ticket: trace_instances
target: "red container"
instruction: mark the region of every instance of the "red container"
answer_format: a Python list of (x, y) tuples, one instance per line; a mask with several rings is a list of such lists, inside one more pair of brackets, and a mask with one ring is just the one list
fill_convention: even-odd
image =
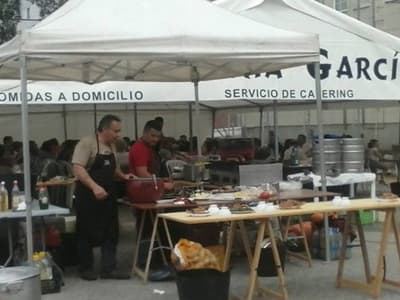
[(151, 178), (141, 178), (137, 179), (129, 180), (126, 185), (127, 193), (126, 193), (129, 201), (135, 203), (154, 203), (162, 198), (164, 194), (164, 189), (163, 180), (159, 179), (158, 178), (154, 180)]

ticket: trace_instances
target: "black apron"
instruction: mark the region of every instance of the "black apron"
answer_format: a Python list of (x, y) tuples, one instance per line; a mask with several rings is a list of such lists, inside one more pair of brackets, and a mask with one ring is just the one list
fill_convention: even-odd
[(98, 201), (92, 191), (78, 180), (75, 193), (76, 199), (77, 221), (77, 231), (78, 239), (87, 239), (91, 246), (99, 246), (106, 241), (110, 241), (116, 245), (118, 241), (118, 210), (114, 188), (114, 176), (116, 168), (116, 160), (114, 154), (99, 154), (99, 142), (97, 140), (97, 153), (94, 161), (88, 173), (92, 179), (108, 193), (108, 198)]

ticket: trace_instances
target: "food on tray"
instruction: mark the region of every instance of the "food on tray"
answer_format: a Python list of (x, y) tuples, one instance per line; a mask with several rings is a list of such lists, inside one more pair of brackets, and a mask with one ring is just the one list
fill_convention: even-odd
[(263, 200), (267, 200), (271, 197), (271, 193), (268, 191), (264, 191), (260, 193), (258, 197), (259, 199)]
[(191, 198), (195, 199), (193, 200), (202, 199), (209, 199), (210, 195), (210, 193), (202, 192), (197, 192), (193, 194), (192, 194)]
[(197, 215), (206, 214), (208, 214), (208, 210), (203, 207), (196, 207), (198, 208), (194, 208), (190, 210), (190, 213)]
[(253, 211), (247, 204), (243, 203), (235, 203), (230, 209), (231, 213), (240, 213), (253, 212)]
[(294, 209), (301, 208), (301, 207), (304, 203), (305, 202), (294, 200), (285, 200), (287, 201), (282, 201), (279, 203), (279, 207), (282, 209)]
[(175, 204), (179, 204), (184, 205), (189, 204), (192, 202), (186, 197), (176, 197), (176, 199), (172, 202)]
[(381, 198), (386, 199), (396, 199), (399, 197), (395, 194), (391, 193), (382, 193)]
[(184, 270), (199, 269), (214, 269), (219, 270), (221, 269), (216, 256), (209, 250), (205, 248), (200, 244), (186, 239), (180, 239), (176, 245), (171, 253), (171, 261), (175, 268), (180, 271)]

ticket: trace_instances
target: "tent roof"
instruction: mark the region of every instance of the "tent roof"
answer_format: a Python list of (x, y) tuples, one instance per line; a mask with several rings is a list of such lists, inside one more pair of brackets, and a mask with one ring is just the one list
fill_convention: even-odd
[[(0, 78), (19, 78), (17, 57), (20, 51), (29, 58), (28, 69), (28, 78), (39, 80), (77, 80), (91, 83), (110, 80), (161, 81), (175, 81), (208, 80), (274, 70), (305, 64), (319, 59), (319, 50), (318, 37), (314, 34), (297, 33), (268, 26), (232, 13), (202, 0), (120, 0), (116, 1), (100, 0), (69, 0), (66, 4), (47, 18), (21, 35), (21, 47), (17, 38), (0, 47)], [(198, 76), (192, 72), (193, 66), (197, 68)]]
[(383, 46), (396, 51), (400, 51), (400, 39), (388, 33), (382, 31), (315, 1), (310, 0), (217, 0), (214, 3), (229, 10), (240, 14), (267, 25), (272, 24), (278, 28), (289, 30), (296, 30), (309, 33), (319, 34), (321, 42), (351, 42), (363, 40), (371, 42), (379, 46)]

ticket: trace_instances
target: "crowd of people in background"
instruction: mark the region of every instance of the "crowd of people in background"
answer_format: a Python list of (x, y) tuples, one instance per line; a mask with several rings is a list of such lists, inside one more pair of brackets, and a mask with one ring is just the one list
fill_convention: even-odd
[[(73, 177), (71, 158), (78, 140), (66, 140), (60, 144), (57, 138), (52, 138), (43, 142), (39, 148), (35, 141), (30, 141), (29, 145), (30, 157), (30, 166), (32, 178), (43, 180), (47, 180), (55, 176)], [(296, 139), (286, 139), (283, 144), (278, 141), (278, 154), (274, 153), (276, 149), (274, 132), (270, 131), (267, 145), (261, 145), (261, 140), (253, 138), (255, 151), (254, 160), (279, 161), (289, 163), (300, 163), (306, 165), (311, 163), (312, 155), (312, 147), (305, 135), (299, 134)], [(168, 177), (170, 172), (166, 167), (167, 160), (179, 160), (190, 163), (192, 155), (196, 154), (197, 144), (196, 138), (190, 141), (184, 133), (177, 138), (162, 135), (164, 123), (163, 117), (158, 117), (153, 120), (159, 123), (161, 134), (154, 149), (160, 162), (160, 171), (158, 175), (162, 177)], [(22, 173), (23, 165), (22, 142), (13, 140), (12, 136), (5, 136), (0, 147), (0, 175), (16, 173)], [(366, 166), (373, 172), (380, 170), (387, 171), (391, 167), (383, 161), (383, 153), (379, 147), (379, 141), (373, 138), (368, 144), (366, 151)], [(116, 141), (116, 157), (123, 172), (129, 172), (129, 152), (135, 141), (126, 136)], [(201, 146), (201, 155), (208, 160), (221, 160), (221, 139), (207, 138)], [(245, 160), (239, 157), (238, 161)]]

